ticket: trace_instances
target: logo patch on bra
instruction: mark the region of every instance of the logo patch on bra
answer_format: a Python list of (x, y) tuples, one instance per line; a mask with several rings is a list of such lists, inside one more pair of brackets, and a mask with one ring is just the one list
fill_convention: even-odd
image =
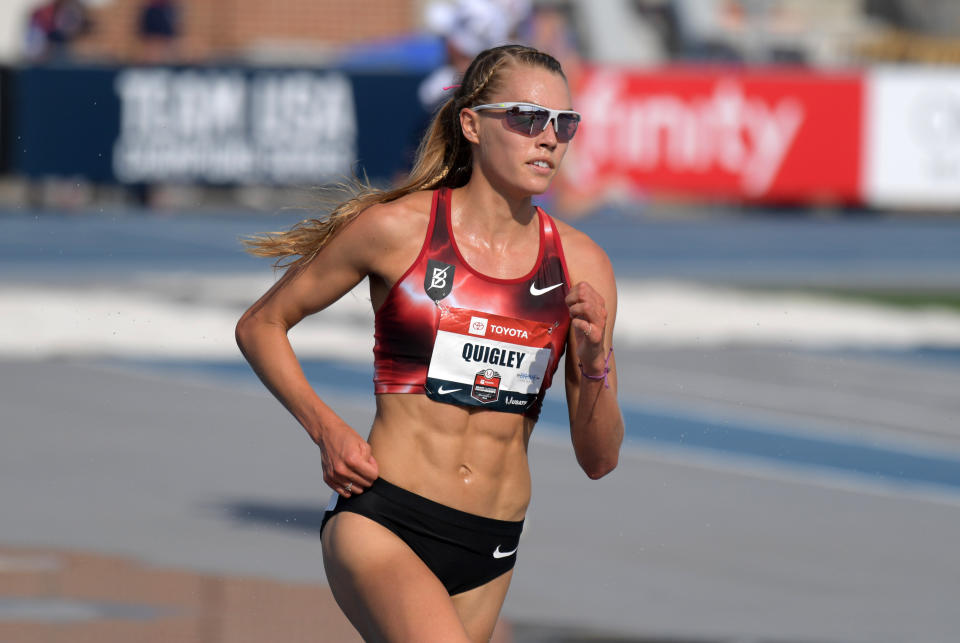
[(427, 295), (433, 300), (438, 302), (450, 294), (452, 290), (455, 270), (455, 266), (438, 261), (433, 259), (429, 259), (424, 280), (424, 289)]

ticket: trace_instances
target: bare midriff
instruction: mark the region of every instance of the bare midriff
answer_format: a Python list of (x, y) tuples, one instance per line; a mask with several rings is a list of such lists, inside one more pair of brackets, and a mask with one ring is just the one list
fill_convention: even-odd
[(518, 414), (472, 409), (433, 401), (421, 394), (382, 394), (377, 396), (377, 414), (368, 438), (382, 478), (411, 492), (458, 510), (494, 519), (515, 521), (523, 519), (530, 499), (531, 484), (526, 450), (535, 421)]

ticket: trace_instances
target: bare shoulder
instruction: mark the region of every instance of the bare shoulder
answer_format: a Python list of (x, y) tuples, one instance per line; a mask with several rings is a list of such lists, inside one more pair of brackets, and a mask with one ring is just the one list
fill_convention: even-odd
[(389, 203), (378, 203), (361, 212), (354, 223), (367, 237), (390, 241), (404, 240), (421, 231), (425, 235), (430, 219), (430, 209), (433, 197), (431, 192), (414, 192)]
[[(361, 212), (341, 230), (324, 251), (330, 262), (347, 262), (364, 274), (377, 274), (390, 282), (412, 262), (418, 254), (425, 238), (430, 216), (432, 192), (415, 192), (390, 202), (372, 205)], [(318, 269), (325, 270), (327, 266), (321, 265)]]
[(601, 246), (594, 241), (585, 233), (560, 220), (553, 219), (558, 230), (571, 279), (574, 284), (580, 281), (592, 281), (600, 279), (613, 281), (613, 269), (608, 256)]

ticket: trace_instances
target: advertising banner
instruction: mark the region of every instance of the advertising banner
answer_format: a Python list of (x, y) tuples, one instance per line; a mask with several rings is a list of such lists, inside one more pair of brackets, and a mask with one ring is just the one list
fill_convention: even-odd
[(114, 84), (120, 103), (120, 130), (112, 151), (114, 173), (121, 182), (157, 182), (202, 181), (213, 183), (308, 183), (348, 175), (356, 159), (357, 127), (353, 93), (349, 79), (341, 73), (275, 72), (249, 75), (237, 70), (183, 70), (130, 68), (118, 72)]
[[(882, 208), (921, 208), (960, 209), (960, 71), (903, 65), (848, 73), (793, 69), (701, 67), (650, 68), (586, 67), (573, 89), (575, 108), (585, 116), (553, 189), (559, 200), (585, 211), (624, 191), (640, 197), (792, 204), (826, 203), (867, 204)], [(416, 96), (422, 73), (347, 73), (339, 70), (224, 67), (133, 67), (51, 65), (0, 70), (0, 170), (32, 177), (78, 177), (95, 182), (320, 185), (357, 175), (388, 183), (408, 171), (420, 136), (428, 121)]]
[(914, 67), (872, 69), (867, 73), (866, 124), (864, 191), (869, 202), (880, 207), (928, 207), (960, 209), (960, 72), (953, 70)]
[(14, 168), (29, 176), (82, 176), (95, 181), (117, 181), (122, 183), (193, 182), (216, 184), (289, 184), (318, 185), (358, 174), (387, 179), (409, 168), (412, 131), (422, 124), (423, 116), (415, 95), (420, 75), (347, 74), (336, 70), (148, 67), (114, 68), (41, 67), (17, 70), (12, 122), (19, 143), (10, 149)]
[(4, 67), (0, 67), (0, 173), (6, 173), (9, 169), (9, 155), (8, 142), (10, 135), (9, 108), (8, 103), (10, 95), (10, 89), (9, 82), (10, 70)]
[(564, 186), (575, 193), (595, 194), (614, 187), (626, 187), (647, 194), (677, 194), (751, 201), (793, 202), (822, 200), (855, 202), (860, 199), (862, 79), (858, 74), (828, 74), (797, 70), (757, 70), (700, 67), (650, 70), (589, 68), (576, 91), (575, 106), (585, 117), (568, 157)]

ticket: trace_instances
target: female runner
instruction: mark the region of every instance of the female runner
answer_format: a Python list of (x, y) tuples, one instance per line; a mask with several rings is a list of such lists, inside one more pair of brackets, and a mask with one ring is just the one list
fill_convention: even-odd
[[(304, 222), (291, 231), (251, 241), (251, 251), (262, 256), (298, 257), (278, 282), (242, 316), (237, 326), (238, 345), (262, 381), (303, 426), (320, 449), (324, 480), (335, 492), (321, 528), (324, 566), (335, 600), (362, 636), (371, 641), (487, 641), (491, 636), (511, 578), (531, 486), (526, 449), (546, 391), (562, 354), (572, 441), (578, 462), (590, 478), (600, 478), (616, 466), (623, 434), (612, 345), (616, 300), (615, 280), (609, 258), (591, 239), (533, 206), (530, 198), (547, 190), (579, 123), (561, 67), (553, 57), (527, 47), (509, 45), (480, 52), (430, 126), (407, 184), (388, 192), (367, 190), (338, 206), (327, 219)], [(287, 340), (287, 331), (306, 316), (324, 309), (367, 277), (375, 316), (375, 371), (376, 415), (367, 440), (346, 424), (310, 387)]]

